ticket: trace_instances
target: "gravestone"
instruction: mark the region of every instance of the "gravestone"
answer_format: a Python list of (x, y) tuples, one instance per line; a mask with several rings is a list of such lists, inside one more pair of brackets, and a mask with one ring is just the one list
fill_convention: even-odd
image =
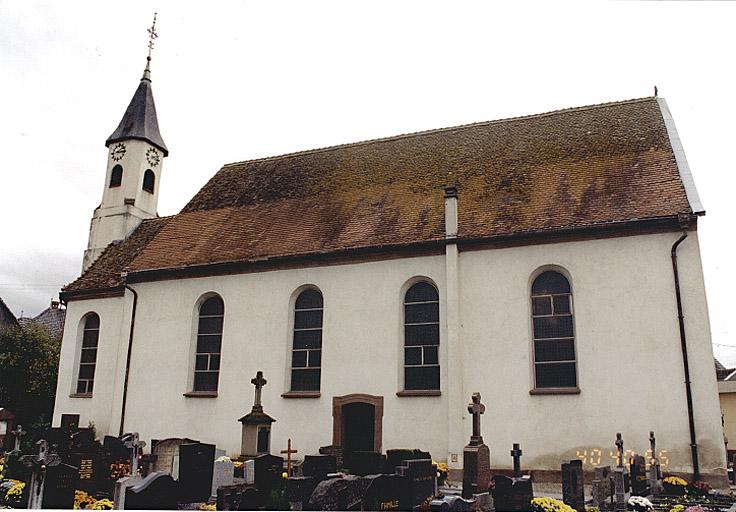
[(347, 475), (341, 478), (333, 478), (320, 482), (316, 487), (309, 501), (309, 510), (356, 510), (360, 508), (366, 488), (371, 482), (355, 475)]
[(597, 507), (602, 511), (612, 509), (612, 491), (611, 470), (610, 466), (594, 467), (594, 477), (591, 486), (591, 491), (593, 506)]
[(628, 484), (629, 481), (627, 469), (624, 465), (624, 444), (621, 433), (617, 433), (615, 444), (617, 448), (618, 456), (617, 454), (618, 465), (612, 470), (612, 480), (614, 500), (614, 510), (617, 512), (622, 512), (626, 510), (628, 501), (630, 494)]
[(472, 499), (468, 500), (456, 495), (448, 495), (450, 496), (445, 496), (439, 499), (435, 499), (430, 502), (429, 510), (432, 512), (470, 512), (475, 510), (476, 501)]
[(126, 476), (117, 480), (114, 485), (113, 501), (115, 510), (122, 510), (126, 509), (125, 501), (128, 489), (137, 485), (143, 481), (143, 478), (138, 475), (133, 476)]
[(659, 461), (656, 455), (656, 439), (653, 431), (650, 431), (650, 435), (649, 439), (650, 443), (650, 449), (652, 456), (649, 467), (647, 471), (647, 484), (649, 488), (649, 492), (655, 496), (661, 494), (663, 490), (662, 476)]
[(405, 461), (403, 466), (397, 467), (397, 474), (406, 477), (408, 481), (412, 500), (411, 504), (413, 508), (428, 505), (431, 500), (436, 494), (436, 470), (430, 459), (410, 460)]
[(646, 471), (646, 461), (643, 456), (636, 454), (631, 457), (630, 469), (631, 493), (638, 496), (646, 496), (648, 489)]
[(130, 451), (118, 437), (110, 436), (105, 436), (103, 439), (103, 451), (106, 457), (111, 463), (122, 462), (129, 462), (130, 456)]
[(228, 457), (220, 457), (214, 461), (212, 477), (211, 496), (217, 496), (217, 489), (222, 486), (230, 486), (234, 484), (234, 464)]
[(396, 467), (403, 465), (404, 461), (408, 460), (427, 459), (432, 459), (431, 453), (416, 449), (391, 449), (386, 451), (386, 461), (384, 471), (384, 473), (396, 473)]
[[(172, 475), (174, 463), (173, 462), (174, 456), (178, 456), (180, 452), (180, 445), (187, 443), (197, 443), (198, 441), (186, 438), (166, 438), (168, 439), (159, 440), (156, 444), (152, 446), (152, 452), (156, 457), (153, 467), (153, 472), (164, 472)], [(128, 451), (128, 457), (130, 456)]]
[(384, 464), (384, 457), (381, 453), (370, 451), (356, 451), (350, 452), (346, 455), (346, 464), (352, 475), (365, 476), (371, 474), (378, 474), (382, 472)]
[(314, 477), (302, 476), (300, 477), (291, 477), (287, 479), (286, 486), (286, 497), (290, 506), (290, 510), (303, 510), (305, 505), (308, 504), (310, 498), (318, 482)]
[(576, 459), (577, 460), (566, 461), (562, 463), (561, 472), (562, 470), (562, 486), (563, 502), (579, 512), (585, 512), (584, 482), (583, 477), (583, 467), (582, 460)]
[(369, 483), (363, 498), (361, 509), (369, 511), (400, 510), (410, 510), (412, 501), (410, 484), (406, 477), (394, 474), (382, 474), (363, 477)]
[(245, 415), (238, 420), (241, 424), (241, 456), (247, 457), (270, 453), (270, 436), (272, 423), (277, 421), (265, 413), (261, 402), (262, 392), (262, 388), (267, 384), (267, 380), (263, 378), (263, 371), (257, 371), (256, 377), (250, 380), (255, 387), (255, 392), (254, 403), (252, 407), (251, 412)]
[(77, 467), (61, 463), (55, 466), (48, 466), (46, 469), (42, 505), (42, 509), (72, 509), (79, 480), (79, 473)]
[(213, 476), (215, 445), (200, 443), (189, 443), (180, 445), (179, 476), (178, 480), (181, 486), (181, 501), (190, 503), (207, 501), (211, 495)]
[(319, 482), (327, 478), (327, 474), (335, 472), (337, 468), (334, 455), (306, 455), (301, 466), (302, 475), (306, 477), (314, 477)]
[(283, 482), (282, 474), (284, 471), (283, 465), (285, 460), (281, 457), (265, 454), (254, 458), (254, 483), (257, 488), (269, 496), (272, 490), (281, 489)]
[(179, 484), (168, 474), (161, 472), (153, 472), (137, 484), (126, 489), (125, 504), (125, 510), (177, 510), (179, 501)]
[(463, 487), (462, 496), (467, 499), (473, 496), (471, 495), (488, 491), (490, 484), (490, 449), (484, 444), (481, 432), (480, 415), (485, 412), (485, 407), (481, 402), (481, 394), (477, 392), (472, 394), (472, 401), (468, 407), (468, 411), (473, 417), (473, 429), (469, 444), (463, 449)]
[(217, 491), (216, 507), (217, 511), (258, 510), (262, 508), (266, 505), (265, 495), (254, 487), (246, 484), (236, 484), (236, 485), (220, 487)]
[(97, 453), (80, 453), (72, 454), (68, 459), (71, 465), (78, 468), (78, 478), (79, 476), (78, 488), (92, 495), (96, 494), (100, 489), (102, 483), (105, 478), (102, 457)]
[(344, 466), (344, 450), (342, 446), (332, 445), (327, 445), (319, 448), (319, 454), (324, 455), (330, 455), (334, 457), (337, 469), (342, 469)]
[(496, 510), (500, 512), (514, 512), (529, 511), (533, 497), (532, 483), (530, 476), (524, 476), (517, 478), (512, 478), (501, 475), (494, 475), (492, 479), (493, 483), (493, 498)]
[(35, 443), (38, 451), (37, 455), (28, 455), (22, 456), (19, 460), (29, 471), (29, 480), (26, 484), (28, 489), (28, 509), (39, 509), (43, 508), (43, 503), (44, 489), (49, 469), (60, 464), (61, 460), (60, 456), (56, 453), (52, 453), (49, 444), (44, 438)]
[(243, 476), (246, 484), (252, 485), (255, 484), (255, 463), (253, 459), (249, 459), (243, 462)]

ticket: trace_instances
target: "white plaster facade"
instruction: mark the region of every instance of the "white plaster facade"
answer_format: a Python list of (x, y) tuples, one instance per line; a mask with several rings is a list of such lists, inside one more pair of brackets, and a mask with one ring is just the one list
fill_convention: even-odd
[[(487, 408), (482, 420), (482, 435), (490, 447), (493, 468), (510, 468), (512, 442), (522, 443), (524, 468), (558, 470), (563, 459), (584, 457), (585, 469), (610, 462), (616, 432), (622, 432), (626, 448), (645, 454), (650, 429), (655, 431), (666, 471), (692, 472), (682, 358), (670, 250), (681, 233), (673, 232), (479, 250), (461, 250), (449, 243), (445, 254), (132, 284), (138, 295), (124, 431), (139, 431), (143, 439), (184, 436), (219, 445), (233, 456), (240, 454), (240, 417), (249, 411), (254, 398), (250, 379), (261, 369), (269, 383), (263, 389), (264, 411), (277, 420), (272, 429), (272, 451), (283, 449), (289, 437), (302, 456), (332, 443), (334, 397), (358, 392), (384, 397), (382, 448), (422, 448), (458, 467), (472, 428), (466, 407), (472, 392), (479, 391)], [(62, 347), (54, 422), (58, 426), (62, 414), (81, 413), (81, 425), (94, 422), (100, 434), (118, 435), (133, 296), (129, 291), (122, 297), (69, 301)], [(701, 472), (712, 475), (725, 475), (725, 452), (697, 232), (690, 230), (678, 253)], [(560, 268), (572, 285), (579, 394), (531, 395), (533, 376), (530, 286), (534, 277), (545, 268)], [(440, 294), (440, 330), (441, 397), (398, 397), (403, 387), (403, 291), (417, 278), (430, 279)], [(307, 285), (318, 287), (325, 298), (320, 398), (282, 398), (289, 388), (293, 306), (297, 291)], [(198, 301), (213, 291), (223, 297), (225, 308), (218, 396), (210, 398), (183, 396), (191, 390)], [(83, 319), (91, 311), (101, 316), (94, 396), (74, 397)]]

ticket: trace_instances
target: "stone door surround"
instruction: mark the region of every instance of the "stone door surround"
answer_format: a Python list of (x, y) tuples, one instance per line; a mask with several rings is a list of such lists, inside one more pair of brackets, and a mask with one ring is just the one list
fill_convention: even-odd
[(357, 403), (366, 403), (374, 406), (374, 451), (381, 452), (382, 438), (383, 396), (376, 396), (365, 394), (356, 393), (337, 397), (333, 397), (333, 445), (339, 446), (343, 446), (343, 406), (348, 404)]

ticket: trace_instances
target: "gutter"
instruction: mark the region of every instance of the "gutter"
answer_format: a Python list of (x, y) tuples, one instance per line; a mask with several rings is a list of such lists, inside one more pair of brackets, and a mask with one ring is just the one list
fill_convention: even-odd
[[(126, 283), (124, 281), (123, 287), (133, 293), (133, 301), (131, 318), (128, 345), (127, 350), (125, 372), (121, 411), (119, 431), (119, 436), (122, 436), (124, 432), (124, 425), (127, 400), (129, 376), (133, 341), (135, 321), (138, 297), (137, 292)], [(127, 272), (122, 273), (123, 281), (127, 276)]]
[(671, 251), (671, 255), (674, 278), (681, 346), (683, 361), (685, 380), (686, 397), (687, 403), (691, 454), (694, 477), (696, 481), (700, 479), (700, 471), (698, 459), (698, 451), (696, 441), (696, 436), (692, 396), (687, 347), (684, 318), (679, 281), (677, 258), (677, 248), (688, 236), (685, 230), (687, 225), (683, 224), (683, 235), (672, 245)]

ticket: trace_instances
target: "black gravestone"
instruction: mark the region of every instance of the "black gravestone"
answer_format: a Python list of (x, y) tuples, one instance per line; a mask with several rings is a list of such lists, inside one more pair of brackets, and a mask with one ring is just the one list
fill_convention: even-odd
[(320, 482), (316, 487), (309, 501), (309, 510), (359, 510), (363, 500), (363, 496), (365, 492), (365, 487), (369, 482), (363, 482), (363, 478), (353, 475), (347, 475), (342, 478), (333, 478)]
[(334, 455), (306, 455), (301, 466), (303, 476), (309, 476), (314, 477), (317, 481), (317, 483), (327, 478), (327, 474), (336, 472), (337, 467)]
[(562, 478), (562, 484), (563, 502), (579, 512), (585, 512), (584, 486), (583, 475), (583, 469), (582, 460), (578, 459), (563, 462), (561, 466)]
[(411, 491), (408, 479), (405, 477), (393, 474), (382, 474), (363, 477), (369, 484), (363, 498), (362, 506), (362, 510), (380, 511), (387, 510), (411, 510), (412, 498), (410, 492)]
[(99, 491), (101, 486), (101, 482), (104, 477), (103, 472), (103, 461), (101, 456), (97, 453), (76, 453), (70, 455), (69, 460), (72, 465), (78, 468), (79, 480), (77, 488), (93, 495)]
[(462, 498), (461, 496), (451, 495), (436, 499), (431, 501), (429, 508), (430, 512), (468, 512), (473, 511), (476, 503), (474, 499), (467, 500)]
[(180, 446), (179, 465), (179, 482), (181, 486), (180, 501), (189, 503), (207, 501), (211, 494), (213, 470), (215, 455), (215, 445), (200, 443), (185, 443)]
[(633, 495), (641, 496), (646, 495), (648, 488), (648, 484), (646, 476), (646, 459), (641, 455), (636, 454), (631, 458), (630, 471), (631, 490)]
[(396, 467), (403, 465), (404, 461), (422, 459), (432, 459), (431, 454), (418, 449), (391, 449), (386, 451), (386, 462), (384, 470), (385, 473), (396, 473)]
[(381, 453), (370, 451), (355, 451), (346, 454), (346, 464), (351, 474), (362, 476), (373, 474), (378, 474), (382, 472), (384, 464), (384, 457)]
[(431, 459), (417, 459), (405, 461), (403, 465), (396, 468), (398, 474), (407, 478), (409, 482), (410, 492), (412, 499), (412, 507), (428, 506), (435, 494), (436, 480), (436, 468), (432, 463)]
[(168, 474), (161, 472), (153, 472), (145, 478), (137, 485), (126, 489), (125, 502), (124, 506), (126, 510), (177, 510), (179, 501), (179, 484)]
[(255, 486), (267, 496), (274, 490), (283, 488), (283, 479), (282, 474), (284, 470), (283, 468), (284, 458), (268, 454), (264, 454), (254, 458), (254, 480)]
[(316, 478), (309, 476), (304, 476), (300, 477), (289, 477), (286, 483), (286, 498), (289, 503), (299, 504), (299, 509), (303, 509), (304, 504), (307, 504), (316, 486), (319, 482)]
[(328, 445), (330, 446), (319, 447), (319, 454), (324, 455), (330, 455), (334, 457), (337, 469), (342, 469), (344, 466), (344, 451), (342, 447), (334, 445)]
[(247, 484), (239, 484), (228, 486), (222, 486), (217, 489), (216, 508), (218, 511), (253, 510), (258, 510), (265, 506), (266, 503), (264, 494), (251, 485)]
[(72, 509), (74, 504), (75, 492), (78, 484), (79, 476), (77, 467), (61, 463), (55, 466), (47, 466), (44, 484), (42, 508), (47, 509)]
[(518, 478), (510, 478), (503, 475), (494, 475), (492, 478), (492, 485), (495, 510), (498, 512), (525, 512), (530, 510), (533, 493), (531, 479), (528, 475)]

